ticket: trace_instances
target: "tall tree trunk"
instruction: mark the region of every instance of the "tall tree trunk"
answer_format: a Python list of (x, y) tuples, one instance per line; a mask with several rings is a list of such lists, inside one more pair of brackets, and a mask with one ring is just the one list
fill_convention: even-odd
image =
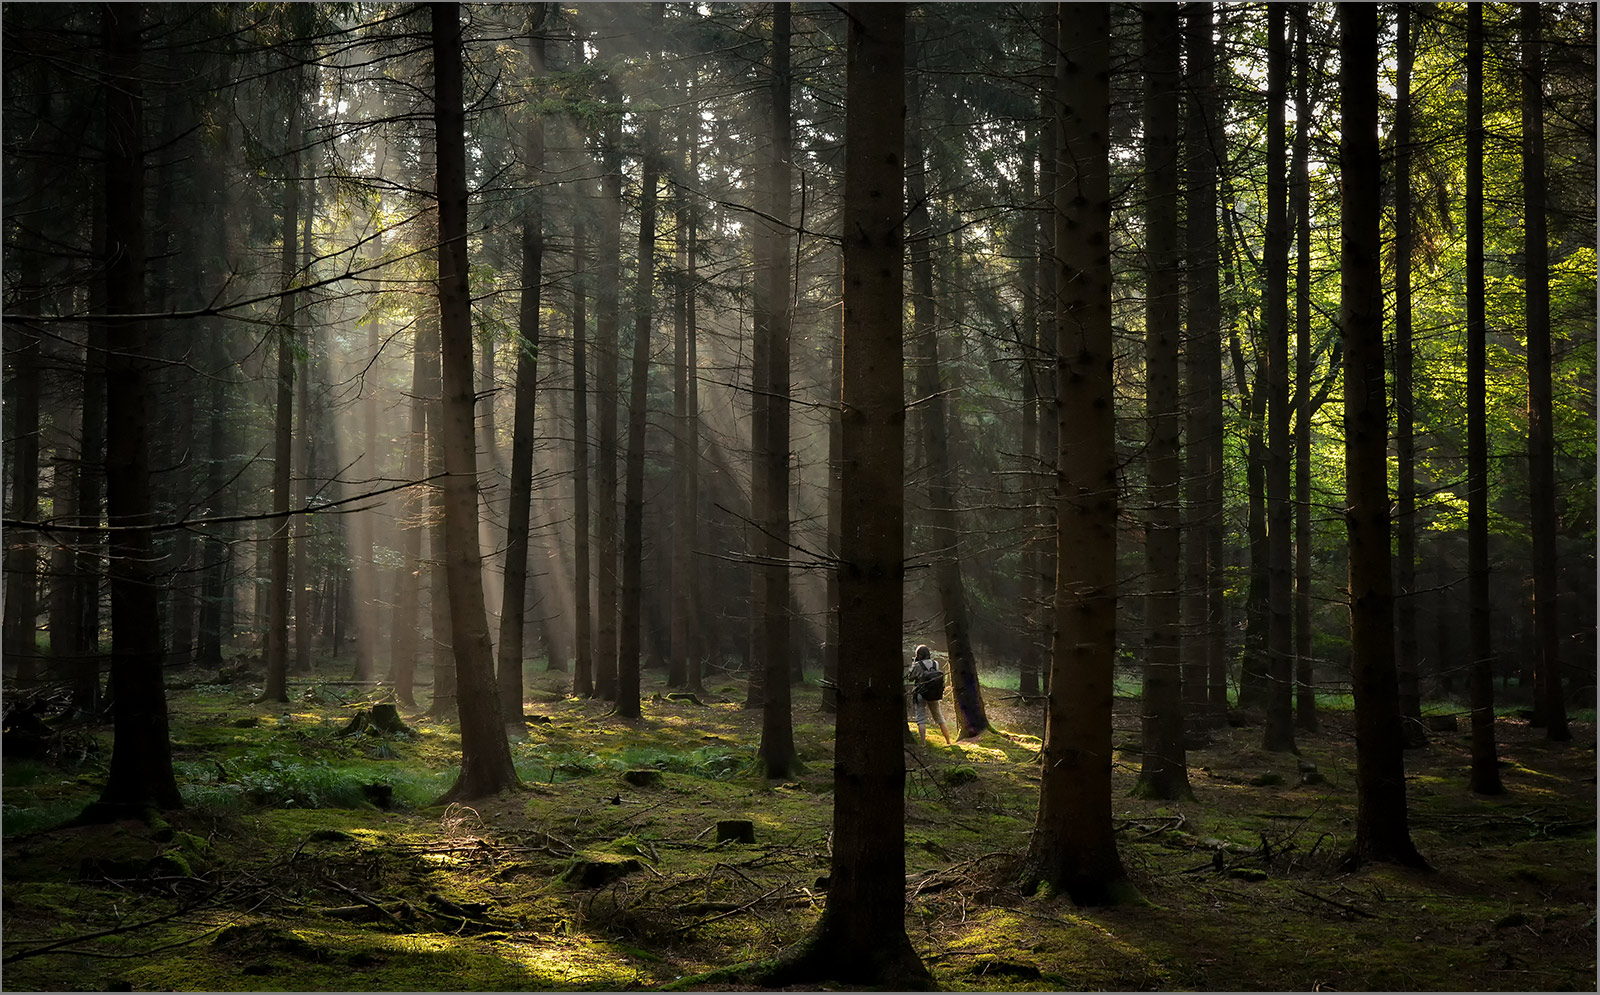
[(1295, 723), (1301, 728), (1314, 732), (1318, 725), (1312, 653), (1312, 537), (1310, 491), (1311, 477), (1311, 422), (1314, 412), (1311, 402), (1313, 363), (1310, 341), (1311, 313), (1311, 226), (1308, 161), (1310, 117), (1309, 7), (1294, 7), (1296, 34), (1296, 125), (1292, 165), (1291, 210), (1295, 218), (1297, 244), (1295, 308), (1296, 393), (1294, 407), (1294, 653)]
[(634, 306), (635, 327), (632, 347), (625, 472), (622, 597), (619, 612), (619, 644), (617, 666), (616, 714), (624, 718), (640, 717), (640, 688), (643, 570), (643, 486), (650, 344), (654, 322), (653, 306), (657, 195), (659, 167), (657, 114), (645, 114), (640, 138), (641, 160), (640, 212)]
[(1285, 166), (1285, 109), (1288, 61), (1285, 5), (1268, 6), (1267, 170), (1268, 199), (1265, 256), (1268, 419), (1267, 432), (1268, 649), (1268, 686), (1263, 744), (1267, 750), (1294, 751), (1292, 593), (1292, 530), (1288, 348), (1288, 270), (1289, 236)]
[[(422, 552), (429, 488), (411, 487), (403, 495), (399, 520), (401, 560), (394, 573), (394, 607), (391, 619), (390, 680), (401, 703), (415, 707), (414, 683), (420, 644), (420, 597), (421, 577), (426, 567)], [(412, 483), (427, 474), (426, 394), (429, 381), (424, 331), (419, 325), (414, 348), (409, 410), (409, 430), (403, 464), (403, 478)]]
[(1185, 42), (1191, 94), (1185, 131), (1187, 222), (1184, 229), (1187, 249), (1188, 336), (1185, 354), (1185, 391), (1188, 399), (1185, 448), (1185, 599), (1183, 605), (1183, 671), (1185, 711), (1191, 725), (1204, 728), (1220, 724), (1225, 712), (1225, 697), (1220, 706), (1209, 694), (1214, 667), (1222, 670), (1225, 684), (1226, 658), (1219, 645), (1222, 634), (1220, 592), (1213, 594), (1213, 578), (1222, 574), (1222, 564), (1214, 558), (1210, 540), (1214, 528), (1220, 531), (1221, 506), (1212, 500), (1214, 488), (1220, 496), (1222, 423), (1220, 409), (1220, 342), (1217, 258), (1216, 169), (1211, 130), (1214, 121), (1212, 19), (1211, 4), (1193, 3), (1186, 6)]
[[(115, 347), (106, 355), (106, 491), (112, 619), (111, 693), (115, 703), (113, 749), (106, 782), (99, 797), (78, 817), (83, 823), (144, 816), (149, 809), (181, 809), (182, 801), (172, 768), (159, 627), (159, 592), (153, 574), (152, 508), (150, 470), (150, 356), (155, 337), (144, 320), (129, 320), (116, 326)], [(104, 200), (106, 214), (105, 301), (108, 314), (138, 315), (145, 310), (145, 253), (141, 7), (106, 4), (102, 9), (105, 125)]]
[(1550, 741), (1571, 740), (1562, 685), (1556, 549), (1556, 498), (1553, 457), (1554, 435), (1551, 377), (1550, 304), (1546, 210), (1541, 9), (1537, 3), (1523, 3), (1521, 7), (1524, 225), (1525, 243), (1525, 325), (1527, 344), (1530, 525), (1533, 551), (1532, 573), (1537, 714), (1544, 720)]
[[(374, 556), (375, 544), (374, 511), (356, 513), (351, 524), (352, 574), (351, 580), (357, 664), (353, 676), (357, 681), (372, 681), (378, 677), (377, 648), (378, 627), (376, 614), (379, 601), (377, 568)], [(360, 408), (362, 427), (361, 455), (355, 464), (357, 486), (374, 487), (382, 474), (378, 436), (378, 389), (376, 384), (363, 382)], [(379, 321), (369, 321), (367, 328), (366, 356), (379, 356), (384, 330)], [(380, 236), (374, 246), (375, 255), (381, 259), (382, 243)]]
[[(311, 526), (308, 514), (300, 513), (291, 518), (293, 553), (292, 581), (294, 625), (294, 650), (293, 671), (307, 674), (312, 671), (311, 646), (315, 614), (312, 609), (312, 576), (308, 546), (311, 540)], [(293, 485), (294, 508), (305, 509), (311, 492), (312, 462), (312, 422), (310, 410), (310, 377), (313, 355), (312, 341), (320, 337), (314, 321), (306, 321), (306, 340), (302, 342), (295, 375), (296, 394), (292, 465), (297, 472)], [(311, 256), (312, 221), (315, 213), (315, 185), (307, 184), (307, 194), (301, 215), (300, 251), (302, 263), (298, 273), (308, 276)]]
[[(497, 685), (506, 720), (521, 724), (523, 711), (523, 661), (525, 653), (525, 604), (527, 592), (530, 518), (538, 367), (543, 250), (543, 196), (540, 186), (545, 165), (544, 117), (530, 106), (524, 133), (526, 198), (521, 219), (521, 292), (513, 421), (513, 434), (504, 576), (501, 605)], [(546, 4), (540, 2), (528, 7), (529, 62), (532, 73), (544, 72)]]
[(619, 130), (610, 124), (604, 139), (599, 243), (597, 247), (596, 328), (598, 428), (598, 464), (596, 472), (595, 523), (598, 582), (595, 674), (596, 696), (610, 701), (617, 697), (618, 639), (617, 422), (618, 393), (621, 196), (622, 172)]
[[(262, 698), (267, 701), (288, 702), (287, 675), (289, 665), (290, 553), (293, 433), (295, 388), (295, 329), (298, 294), (292, 289), (296, 280), (301, 180), (298, 150), (286, 154), (280, 265), (281, 294), (276, 321), (277, 353), (277, 393), (274, 417), (273, 518), (267, 520), (268, 579), (267, 584), (268, 611), (265, 654), (266, 676)], [(298, 142), (301, 131), (301, 70), (292, 73), (288, 135)]]
[[(1056, 540), (1058, 488), (1059, 412), (1056, 369), (1057, 325), (1060, 265), (1056, 244), (1058, 202), (1055, 198), (1061, 119), (1053, 78), (1057, 70), (1059, 23), (1063, 4), (1041, 4), (1041, 55), (1052, 81), (1041, 88), (1041, 115), (1045, 120), (1040, 153), (1040, 194), (1044, 207), (1038, 215), (1038, 265), (1040, 305), (1037, 332), (1038, 347), (1034, 359), (1037, 376), (1038, 432), (1034, 490), (1042, 497), (1038, 505), (1035, 571), (1040, 597), (1035, 609), (1035, 625), (1028, 636), (1047, 654), (1053, 642), (1055, 593), (1057, 581)], [(1047, 694), (1053, 668), (1047, 662), (1041, 675), (1043, 688)]]
[[(106, 359), (110, 340), (108, 326), (100, 321), (87, 322), (75, 509), (78, 524), (97, 528), (102, 522), (106, 412)], [(80, 539), (75, 550), (69, 612), (76, 628), (72, 643), (78, 650), (78, 661), (73, 668), (71, 680), (73, 712), (83, 716), (98, 715), (102, 705), (100, 670), (100, 588), (102, 535), (97, 532)], [(98, 259), (106, 256), (106, 208), (98, 202), (93, 212), (91, 250)], [(105, 280), (95, 280), (88, 293), (91, 313), (106, 308)]]
[(843, 364), (844, 419), (840, 580), (840, 663), (834, 783), (835, 796), (829, 897), (815, 932), (764, 981), (774, 987), (826, 977), (851, 984), (921, 987), (932, 983), (905, 932), (903, 706), (899, 665), (902, 622), (904, 431), (902, 308), (905, 6), (886, 4), (853, 4), (848, 19), (843, 237), (845, 278)]
[(1145, 600), (1145, 643), (1142, 706), (1143, 759), (1135, 792), (1149, 798), (1182, 799), (1193, 797), (1187, 778), (1182, 670), (1179, 503), (1181, 474), (1179, 397), (1180, 277), (1181, 254), (1178, 209), (1178, 98), (1181, 24), (1177, 5), (1147, 2), (1141, 8), (1144, 61), (1144, 165), (1146, 193), (1145, 393), (1148, 441), (1146, 451), (1148, 502), (1145, 536), (1145, 570), (1149, 585)]
[[(1040, 224), (1024, 224), (1017, 238), (1019, 274), (1022, 283), (1023, 301), (1018, 347), (1018, 377), (1022, 398), (1021, 459), (1026, 481), (1032, 482), (1039, 455), (1039, 408), (1037, 367), (1035, 356), (1038, 346), (1038, 315), (1043, 303), (1038, 291), (1039, 277)], [(1037, 568), (1043, 536), (1036, 527), (1033, 515), (1025, 512), (1020, 588), (1019, 692), (1025, 699), (1038, 695), (1040, 688), (1040, 644), (1035, 637), (1042, 586)], [(1031, 124), (1025, 129), (1021, 176), (1024, 198), (1037, 215), (1039, 196), (1037, 178), (1038, 134)], [(1044, 488), (1025, 485), (1023, 493), (1037, 501)]]
[(927, 158), (922, 147), (922, 88), (919, 74), (908, 87), (908, 150), (906, 183), (912, 283), (912, 341), (917, 354), (915, 358), (917, 406), (921, 409), (920, 428), (929, 475), (927, 499), (930, 506), (931, 555), (942, 615), (956, 717), (961, 738), (976, 738), (990, 727), (980, 688), (959, 553), (956, 471), (949, 453), (948, 424), (938, 358), (932, 256), (933, 231), (927, 204)]
[(1055, 615), (1040, 798), (1032, 836), (1021, 874), (1024, 892), (1045, 885), (1080, 905), (1112, 904), (1132, 895), (1118, 852), (1111, 811), (1112, 729), (1116, 643), (1116, 532), (1119, 506), (1114, 424), (1114, 347), (1111, 306), (1109, 125), (1110, 11), (1106, 4), (1083, 4), (1059, 16), (1055, 88), (1058, 116), (1055, 242), (1061, 293), (1056, 306), (1056, 385), (1059, 431)]
[(764, 207), (770, 218), (760, 239), (762, 251), (756, 265), (764, 270), (764, 303), (757, 306), (766, 312), (768, 337), (766, 385), (767, 435), (758, 447), (758, 472), (765, 477), (766, 506), (762, 531), (764, 551), (761, 631), (765, 672), (761, 745), (758, 752), (769, 778), (788, 778), (796, 768), (791, 709), (790, 668), (796, 653), (793, 647), (789, 563), (790, 511), (790, 279), (788, 226), (791, 212), (790, 3), (774, 4), (769, 93), (769, 140)]
[(1417, 668), (1418, 655), (1416, 569), (1417, 552), (1416, 491), (1411, 280), (1414, 231), (1411, 182), (1412, 138), (1411, 75), (1414, 58), (1410, 4), (1397, 5), (1396, 115), (1394, 129), (1395, 181), (1395, 365), (1394, 376), (1397, 471), (1396, 543), (1397, 563), (1396, 621), (1398, 632), (1397, 667), (1404, 734), (1407, 746), (1421, 746), (1427, 741), (1421, 718)]
[(1467, 512), (1471, 674), (1471, 789), (1478, 794), (1503, 793), (1496, 755), (1488, 545), (1488, 465), (1486, 435), (1485, 296), (1483, 218), (1483, 61), (1482, 4), (1468, 7), (1466, 179), (1467, 358), (1466, 391), (1468, 450)]
[[(14, 409), (10, 490), (11, 500), (10, 515), (16, 520), (30, 522), (38, 519), (40, 372), (40, 337), (25, 330), (10, 330), (5, 351), (12, 367), (12, 386), (6, 407)], [(3, 656), (15, 664), (18, 683), (31, 683), (39, 674), (37, 643), (38, 586), (38, 534), (23, 527), (12, 526), (5, 529), (4, 575), (5, 585)], [(22, 288), (28, 294), (38, 291), (36, 285)], [(27, 268), (37, 272), (37, 267), (30, 262)]]
[[(841, 306), (837, 334), (830, 337), (828, 374), (830, 391), (827, 427), (828, 435), (827, 550), (830, 563), (839, 564), (841, 552), (843, 440), (843, 390), (842, 371), (843, 310)], [(840, 590), (838, 569), (828, 569), (826, 577), (825, 599), (827, 616), (823, 666), (822, 711), (828, 714), (837, 714), (840, 658)], [(839, 289), (842, 301), (844, 284), (841, 258)]]
[[(689, 194), (680, 188), (675, 197), (675, 258), (673, 356), (673, 483), (671, 589), (671, 652), (667, 685), (682, 688), (688, 683), (689, 660), (692, 652), (694, 566), (692, 556), (695, 513), (690, 496), (690, 480), (695, 471), (696, 454), (691, 442), (692, 416), (689, 409), (688, 380), (692, 373), (688, 365), (690, 298), (692, 294), (690, 241), (692, 224), (690, 217)], [(690, 110), (680, 118), (678, 141), (679, 168), (691, 177), (689, 146), (698, 138), (698, 112), (685, 87)]]
[(591, 550), (589, 449), (588, 426), (589, 391), (587, 375), (588, 344), (587, 339), (585, 266), (587, 249), (583, 222), (575, 217), (573, 241), (572, 319), (573, 323), (573, 428), (574, 528), (575, 659), (573, 669), (573, 693), (584, 698), (594, 695), (594, 621), (591, 600), (590, 554)]
[(519, 784), (501, 719), (483, 589), (477, 520), (478, 505), (474, 427), (473, 340), (468, 279), (467, 220), (468, 202), (462, 81), (462, 35), (458, 3), (432, 4), (432, 41), (435, 81), (434, 109), (439, 217), (439, 268), (438, 283), (446, 477), (443, 488), (446, 571), (449, 591), (451, 635), (459, 693), (462, 760), (461, 774), (440, 803), (482, 798)]
[(1370, 859), (1426, 867), (1409, 836), (1394, 646), (1387, 455), (1380, 222), (1382, 212), (1378, 134), (1378, 30), (1376, 5), (1351, 5), (1341, 7), (1340, 67), (1341, 121), (1339, 167), (1342, 178), (1341, 325), (1345, 343), (1344, 427), (1346, 440), (1347, 520), (1349, 555), (1350, 633), (1357, 753), (1357, 833), (1345, 860), (1353, 865)]

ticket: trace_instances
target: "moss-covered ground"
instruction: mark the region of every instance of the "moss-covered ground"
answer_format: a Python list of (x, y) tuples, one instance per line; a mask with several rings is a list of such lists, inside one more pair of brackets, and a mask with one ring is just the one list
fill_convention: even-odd
[[(721, 966), (770, 957), (805, 934), (827, 899), (833, 727), (814, 686), (795, 689), (795, 739), (808, 773), (768, 783), (755, 768), (761, 713), (743, 708), (743, 684), (724, 676), (696, 701), (670, 700), (657, 675), (647, 673), (643, 719), (623, 722), (603, 703), (566, 696), (565, 675), (530, 671), (526, 731), (512, 746), (526, 788), (466, 807), (431, 805), (453, 780), (459, 737), (450, 724), (401, 708), (411, 733), (342, 732), (366, 701), (338, 681), (298, 680), (292, 705), (257, 703), (258, 685), (200, 673), (172, 675), (174, 761), (188, 807), (157, 822), (59, 828), (97, 792), (110, 757), (109, 729), (58, 727), (42, 755), (25, 759), (8, 747), (4, 762), (3, 985), (7, 990), (636, 990), (678, 985)], [(1349, 713), (1324, 710), (1320, 732), (1299, 732), (1299, 755), (1261, 751), (1261, 727), (1244, 716), (1189, 753), (1193, 801), (1138, 800), (1130, 792), (1140, 760), (1136, 703), (1118, 702), (1116, 811), (1122, 860), (1147, 904), (1092, 909), (1017, 893), (1014, 868), (1028, 841), (1038, 789), (1039, 706), (997, 686), (987, 690), (994, 730), (973, 744), (907, 745), (907, 931), (941, 987), (954, 990), (1596, 990), (1595, 733), (1592, 720), (1573, 724), (1574, 742), (1554, 745), (1518, 717), (1497, 724), (1506, 795), (1484, 799), (1468, 793), (1466, 724), (1407, 754), (1411, 832), (1434, 870), (1338, 866), (1353, 831), (1355, 762)], [(755, 843), (717, 842), (717, 822), (751, 820)]]

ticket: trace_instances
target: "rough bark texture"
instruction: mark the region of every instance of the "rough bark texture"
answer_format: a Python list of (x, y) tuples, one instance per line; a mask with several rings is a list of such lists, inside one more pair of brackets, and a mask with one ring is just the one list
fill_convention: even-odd
[(975, 738), (990, 728), (979, 683), (960, 557), (957, 472), (949, 452), (949, 430), (938, 355), (932, 255), (933, 239), (932, 222), (927, 206), (927, 159), (922, 146), (922, 82), (916, 75), (908, 86), (907, 202), (911, 268), (915, 394), (920, 413), (918, 421), (929, 478), (926, 491), (935, 582), (942, 614), (951, 691), (960, 738)]
[(1349, 5), (1341, 8), (1340, 78), (1342, 122), (1339, 159), (1342, 183), (1341, 322), (1344, 338), (1346, 467), (1351, 649), (1357, 749), (1357, 826), (1347, 862), (1378, 860), (1425, 867), (1410, 838), (1406, 804), (1403, 751), (1395, 667), (1388, 483), (1380, 224), (1381, 211), (1378, 130), (1378, 30), (1375, 5)]
[(1065, 892), (1078, 905), (1105, 905), (1128, 898), (1132, 892), (1118, 854), (1111, 808), (1113, 679), (1116, 650), (1116, 539), (1118, 499), (1113, 397), (1114, 347), (1111, 310), (1109, 125), (1110, 15), (1108, 4), (1082, 4), (1063, 11), (1059, 24), (1056, 80), (1058, 131), (1055, 235), (1061, 292), (1057, 307), (1056, 381), (1060, 410), (1055, 608), (1041, 791), (1034, 829), (1021, 874), (1023, 890)]
[(1480, 794), (1498, 794), (1504, 791), (1498, 768), (1494, 728), (1493, 650), (1490, 617), (1490, 586), (1488, 544), (1488, 464), (1486, 430), (1485, 295), (1483, 219), (1484, 186), (1482, 161), (1484, 141), (1482, 5), (1472, 4), (1468, 10), (1466, 211), (1467, 329), (1466, 385), (1468, 470), (1467, 507), (1468, 580), (1471, 683), (1471, 789)]
[(1554, 438), (1551, 384), (1551, 350), (1544, 134), (1541, 11), (1535, 2), (1521, 5), (1524, 224), (1525, 242), (1525, 312), (1528, 382), (1528, 451), (1535, 657), (1536, 711), (1545, 724), (1549, 740), (1570, 740), (1561, 676), (1556, 549), (1556, 499), (1553, 458)]
[(903, 709), (899, 660), (902, 622), (904, 429), (902, 324), (904, 71), (905, 7), (893, 4), (854, 4), (849, 11), (844, 212), (845, 322), (843, 350), (844, 435), (840, 621), (841, 645), (832, 856), (828, 900), (814, 934), (762, 981), (774, 987), (825, 978), (851, 984), (925, 988), (932, 983), (905, 933)]
[(1146, 190), (1145, 401), (1148, 439), (1145, 453), (1148, 495), (1145, 536), (1145, 630), (1142, 708), (1143, 758), (1136, 791), (1147, 798), (1178, 799), (1192, 796), (1187, 777), (1181, 660), (1180, 611), (1181, 606), (1179, 505), (1181, 472), (1179, 399), (1180, 273), (1181, 254), (1178, 212), (1178, 161), (1179, 9), (1175, 4), (1149, 3), (1141, 6), (1145, 77), (1144, 165)]
[[(150, 452), (150, 357), (154, 336), (145, 321), (119, 323), (106, 361), (106, 513), (111, 532), (108, 569), (111, 593), (112, 648), (111, 693), (115, 703), (112, 758), (101, 795), (79, 816), (81, 821), (103, 821), (183, 806), (172, 767), (163, 674), (158, 591), (152, 568), (153, 560)], [(104, 204), (106, 213), (105, 304), (109, 314), (139, 314), (145, 310), (144, 134), (142, 109), (140, 7), (108, 4), (102, 8), (105, 120)]]
[[(530, 109), (524, 135), (527, 192), (523, 208), (521, 239), (522, 290), (520, 304), (513, 423), (512, 460), (509, 487), (505, 565), (500, 622), (497, 684), (506, 719), (520, 723), (523, 709), (523, 665), (525, 634), (525, 602), (528, 578), (529, 524), (532, 484), (540, 326), (540, 292), (544, 246), (542, 184), (545, 155), (544, 117)], [(541, 31), (547, 5), (539, 2), (528, 7), (531, 72), (543, 72), (545, 38)]]
[(465, 122), (462, 93), (462, 39), (459, 4), (432, 4), (432, 43), (435, 72), (435, 108), (440, 245), (438, 282), (445, 445), (444, 517), (446, 570), (449, 594), (451, 639), (457, 676), (462, 752), (461, 775), (440, 802), (481, 798), (518, 785), (498, 704), (478, 545), (473, 343), (468, 278)]
[(1295, 78), (1296, 125), (1291, 177), (1291, 212), (1296, 220), (1297, 252), (1295, 306), (1295, 351), (1296, 389), (1294, 405), (1294, 646), (1295, 724), (1312, 732), (1318, 727), (1312, 654), (1311, 573), (1312, 536), (1310, 491), (1311, 479), (1311, 387), (1313, 364), (1310, 341), (1311, 317), (1311, 223), (1308, 166), (1310, 115), (1309, 7), (1293, 8), (1297, 38)]

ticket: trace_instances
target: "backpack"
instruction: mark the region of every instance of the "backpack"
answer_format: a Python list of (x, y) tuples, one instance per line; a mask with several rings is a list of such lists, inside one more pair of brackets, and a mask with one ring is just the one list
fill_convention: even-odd
[(917, 696), (926, 701), (941, 701), (945, 692), (945, 675), (932, 658), (926, 660), (916, 661), (913, 667), (914, 690)]

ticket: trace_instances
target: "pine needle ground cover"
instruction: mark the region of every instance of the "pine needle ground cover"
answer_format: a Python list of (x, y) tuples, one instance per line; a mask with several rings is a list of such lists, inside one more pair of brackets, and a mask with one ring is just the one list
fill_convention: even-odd
[[(299, 681), (290, 707), (255, 704), (256, 686), (174, 674), (173, 741), (187, 808), (155, 822), (56, 829), (98, 791), (110, 741), (98, 730), (59, 728), (32, 759), (6, 752), (4, 774), (4, 984), (7, 989), (334, 990), (625, 990), (741, 987), (717, 969), (770, 957), (805, 933), (827, 899), (833, 725), (812, 685), (795, 689), (796, 744), (807, 771), (791, 781), (765, 782), (756, 771), (761, 712), (743, 707), (743, 684), (728, 676), (692, 700), (649, 685), (641, 721), (612, 717), (604, 703), (565, 696), (563, 674), (532, 674), (526, 732), (512, 747), (526, 789), (467, 806), (431, 807), (452, 781), (459, 740), (451, 725), (402, 707), (403, 729), (387, 733), (352, 719), (372, 705), (336, 682)], [(1435, 871), (1338, 867), (1354, 826), (1354, 746), (1348, 712), (1324, 708), (1320, 733), (1299, 733), (1299, 755), (1261, 751), (1261, 726), (1242, 717), (1188, 754), (1194, 802), (1149, 802), (1130, 795), (1141, 755), (1136, 701), (1118, 702), (1116, 807), (1121, 855), (1146, 904), (1094, 910), (1016, 892), (1014, 866), (1027, 844), (1037, 792), (1041, 708), (1000, 687), (987, 689), (995, 729), (973, 744), (907, 746), (907, 930), (938, 983), (949, 990), (1595, 990), (1595, 741), (1592, 714), (1574, 726), (1574, 743), (1551, 744), (1514, 714), (1497, 722), (1506, 796), (1480, 799), (1466, 791), (1466, 722), (1406, 755), (1413, 835)]]

